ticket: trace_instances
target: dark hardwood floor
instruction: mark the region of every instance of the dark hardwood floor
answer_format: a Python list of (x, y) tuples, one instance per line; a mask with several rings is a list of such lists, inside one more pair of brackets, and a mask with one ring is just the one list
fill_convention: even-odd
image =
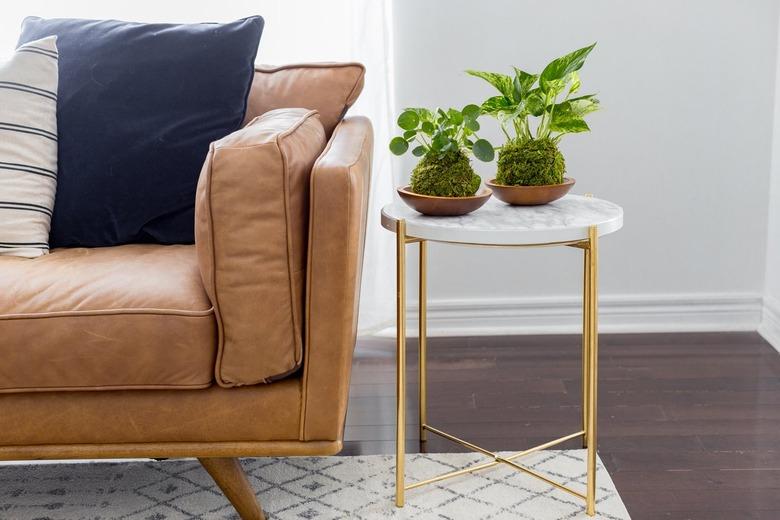
[[(703, 520), (780, 519), (780, 355), (755, 333), (600, 335), (599, 452), (634, 520), (677, 519)], [(578, 336), (517, 336), (513, 337), (429, 338), (429, 422), (494, 450), (519, 450), (579, 429), (580, 413), (580, 341)], [(353, 371), (344, 454), (394, 453), (395, 359), (393, 339), (373, 339), (360, 341)], [(416, 341), (409, 340), (408, 450), (418, 451)], [(432, 435), (426, 451), (461, 451), (461, 447)], [(579, 441), (572, 441), (563, 448), (579, 448)]]

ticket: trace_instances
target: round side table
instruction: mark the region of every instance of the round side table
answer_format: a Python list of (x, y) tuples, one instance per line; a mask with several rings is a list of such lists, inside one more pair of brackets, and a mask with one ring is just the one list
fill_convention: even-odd
[[(398, 201), (382, 208), (382, 227), (396, 233), (397, 323), (397, 360), (396, 505), (403, 508), (406, 491), (449, 478), (504, 464), (537, 478), (585, 501), (587, 515), (595, 515), (598, 343), (597, 274), (599, 237), (620, 230), (623, 222), (623, 209), (615, 203), (587, 196), (569, 195), (544, 206), (509, 206), (493, 198), (485, 206), (470, 214), (458, 217), (433, 217), (421, 215)], [(502, 456), (427, 424), (427, 376), (426, 372), (427, 342), (427, 241), (484, 246), (522, 247), (565, 246), (582, 249), (584, 259), (583, 290), (582, 393), (582, 426), (580, 430), (509, 456)], [(410, 484), (406, 484), (404, 470), (405, 453), (406, 317), (406, 244), (419, 243), (419, 410), (420, 440), (424, 442), (430, 432), (490, 457), (491, 461)], [(587, 485), (584, 493), (563, 485), (515, 461), (531, 453), (548, 448), (577, 437), (582, 437), (583, 447), (587, 447)]]

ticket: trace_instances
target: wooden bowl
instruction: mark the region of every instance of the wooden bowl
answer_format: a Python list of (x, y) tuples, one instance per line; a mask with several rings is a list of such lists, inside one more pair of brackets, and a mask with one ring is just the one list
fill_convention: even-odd
[(565, 177), (562, 184), (531, 186), (510, 186), (497, 184), (495, 178), (485, 182), (492, 189), (498, 199), (511, 205), (525, 206), (546, 204), (561, 198), (569, 192), (576, 182), (574, 178)]
[(397, 191), (402, 200), (409, 206), (420, 213), (431, 216), (458, 216), (467, 214), (476, 210), (486, 203), (493, 191), (484, 187), (479, 190), (476, 195), (465, 197), (449, 197), (433, 196), (418, 194), (411, 191), (409, 185), (401, 187), (397, 187)]

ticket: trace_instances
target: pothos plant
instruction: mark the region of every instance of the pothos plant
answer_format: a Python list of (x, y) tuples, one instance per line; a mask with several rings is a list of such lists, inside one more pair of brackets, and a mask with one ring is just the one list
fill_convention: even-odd
[[(490, 97), (481, 104), (481, 112), (497, 119), (507, 140), (499, 150), (497, 183), (508, 185), (537, 185), (558, 184), (564, 181), (565, 161), (557, 145), (565, 134), (584, 132), (591, 130), (583, 117), (599, 109), (599, 102), (594, 94), (578, 95), (581, 85), (579, 71), (596, 43), (551, 61), (540, 74), (532, 74), (515, 67), (513, 76), (492, 72), (468, 70), (468, 74), (485, 80), (499, 91), (500, 95)], [(536, 118), (535, 128), (531, 123), (532, 118)]]
[(481, 113), (480, 107), (472, 104), (466, 106), (461, 110), (451, 108), (446, 111), (442, 109), (431, 110), (424, 108), (408, 108), (402, 112), (397, 121), (398, 126), (404, 131), (402, 136), (393, 137), (389, 145), (391, 152), (397, 155), (404, 155), (412, 146), (412, 155), (422, 158), (412, 172), (410, 185), (411, 191), (419, 194), (450, 197), (474, 196), (480, 186), (481, 180), (472, 167), (468, 156), (469, 152), (482, 161), (491, 161), (494, 157), (494, 148), (487, 140), (479, 138), (476, 133), (481, 128), (477, 119)]

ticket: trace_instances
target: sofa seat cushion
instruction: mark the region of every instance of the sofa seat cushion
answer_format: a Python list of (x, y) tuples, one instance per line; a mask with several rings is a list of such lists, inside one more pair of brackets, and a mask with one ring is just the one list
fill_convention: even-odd
[(103, 248), (55, 249), (51, 254), (33, 259), (0, 256), (0, 392), (17, 392), (59, 390), (79, 390), (204, 388), (212, 383), (216, 351), (216, 324), (211, 305), (202, 285), (194, 246), (138, 244)]

